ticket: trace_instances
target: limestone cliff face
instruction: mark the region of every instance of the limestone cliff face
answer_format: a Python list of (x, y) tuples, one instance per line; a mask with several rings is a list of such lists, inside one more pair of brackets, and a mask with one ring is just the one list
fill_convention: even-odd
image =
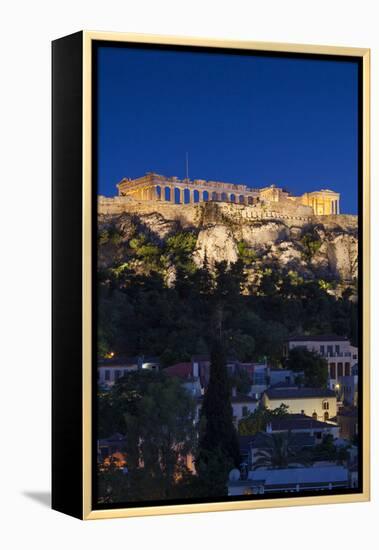
[(161, 241), (178, 230), (192, 230), (196, 232), (197, 238), (194, 260), (198, 265), (202, 265), (205, 255), (210, 265), (217, 261), (235, 262), (240, 256), (240, 243), (253, 254), (254, 259), (249, 269), (253, 271), (274, 261), (308, 278), (316, 277), (337, 280), (343, 283), (351, 283), (358, 275), (358, 237), (357, 217), (345, 215), (314, 217), (308, 207), (293, 208), (290, 212), (273, 203), (269, 208), (265, 207), (218, 203), (205, 203), (193, 205), (178, 205), (145, 201), (137, 201), (127, 198), (106, 199), (99, 197), (99, 227), (113, 223), (120, 229), (126, 241), (138, 224), (140, 231), (146, 231), (154, 240)]
[(237, 261), (238, 257), (236, 240), (232, 230), (225, 225), (220, 223), (215, 223), (205, 227), (201, 227), (198, 234), (197, 245), (194, 255), (195, 262), (199, 265), (202, 265), (205, 258), (206, 257), (211, 266), (216, 261), (221, 261), (225, 260), (229, 263)]

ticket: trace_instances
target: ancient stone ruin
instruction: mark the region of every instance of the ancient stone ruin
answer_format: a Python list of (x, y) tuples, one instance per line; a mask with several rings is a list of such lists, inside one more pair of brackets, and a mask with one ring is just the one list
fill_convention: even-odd
[(150, 172), (141, 177), (134, 179), (125, 178), (117, 185), (119, 197), (128, 197), (140, 201), (150, 201), (173, 204), (193, 204), (205, 202), (217, 202), (262, 207), (270, 204), (272, 210), (278, 210), (272, 206), (280, 203), (282, 215), (287, 206), (288, 214), (293, 215), (293, 207), (306, 206), (309, 214), (320, 215), (335, 215), (340, 214), (340, 194), (327, 189), (305, 193), (299, 197), (291, 195), (288, 191), (274, 185), (262, 188), (251, 188), (246, 185), (196, 179), (192, 181), (188, 178), (181, 180), (176, 177), (168, 177)]

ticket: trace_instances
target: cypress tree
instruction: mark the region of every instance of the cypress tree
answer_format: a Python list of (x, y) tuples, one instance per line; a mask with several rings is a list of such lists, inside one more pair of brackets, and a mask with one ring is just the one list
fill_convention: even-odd
[(208, 496), (224, 496), (227, 492), (227, 483), (229, 471), (234, 467), (238, 467), (240, 462), (239, 447), (237, 434), (233, 424), (233, 413), (231, 404), (230, 387), (227, 371), (225, 350), (220, 342), (215, 342), (211, 354), (210, 378), (207, 390), (205, 394), (200, 419), (200, 426), (199, 449), (197, 463), (197, 470)]

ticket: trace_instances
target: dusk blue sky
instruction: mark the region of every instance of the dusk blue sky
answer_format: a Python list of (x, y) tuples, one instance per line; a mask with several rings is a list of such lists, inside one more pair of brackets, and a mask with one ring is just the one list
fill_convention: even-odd
[(251, 56), (125, 48), (100, 47), (98, 51), (98, 192), (109, 197), (117, 194), (116, 184), (124, 177), (138, 177), (150, 171), (169, 176), (185, 177), (185, 154), (189, 153), (189, 177), (223, 181), (257, 187), (273, 184), (284, 187), (295, 195), (324, 188), (341, 192), (341, 213), (357, 213), (358, 66), (349, 62)]

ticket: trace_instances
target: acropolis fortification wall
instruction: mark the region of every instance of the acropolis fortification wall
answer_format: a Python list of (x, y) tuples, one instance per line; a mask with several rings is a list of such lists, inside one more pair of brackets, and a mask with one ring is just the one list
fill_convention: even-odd
[(98, 199), (98, 214), (115, 216), (124, 213), (145, 215), (158, 212), (167, 220), (177, 219), (187, 225), (197, 225), (205, 217), (210, 220), (215, 217), (233, 222), (250, 222), (273, 219), (283, 220), (286, 225), (292, 225), (301, 226), (311, 222), (314, 217), (312, 209), (308, 206), (276, 202), (262, 205), (243, 205), (231, 203), (215, 202), (188, 204), (176, 204), (159, 201), (138, 200), (128, 197), (119, 197), (108, 198), (101, 195)]

